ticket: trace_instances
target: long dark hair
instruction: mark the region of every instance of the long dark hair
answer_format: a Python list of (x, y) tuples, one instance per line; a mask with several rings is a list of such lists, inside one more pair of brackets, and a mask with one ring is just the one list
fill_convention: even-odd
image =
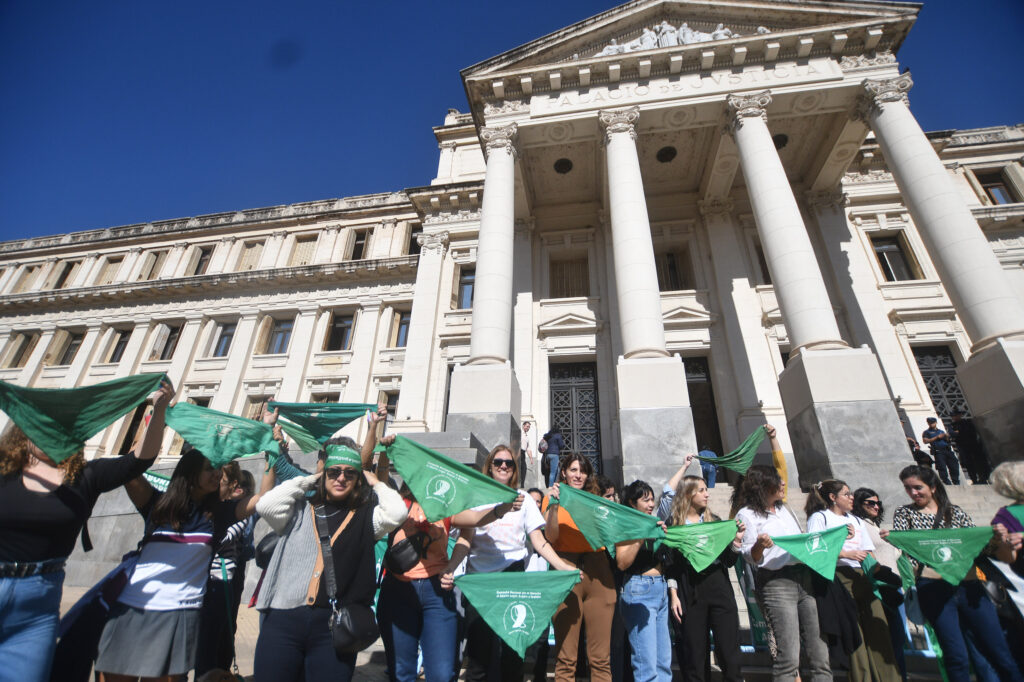
[(600, 495), (604, 492), (598, 488), (599, 484), (591, 461), (586, 457), (578, 453), (571, 452), (561, 454), (559, 465), (558, 482), (566, 482), (565, 471), (571, 466), (573, 462), (580, 462), (581, 468), (587, 477), (583, 490), (593, 494)]
[(909, 478), (917, 478), (928, 487), (934, 489), (933, 496), (937, 505), (936, 519), (941, 521), (942, 525), (937, 527), (950, 527), (952, 523), (952, 506), (944, 486), (937, 473), (933, 469), (912, 465), (903, 469), (899, 475), (901, 482), (905, 482)]
[(653, 497), (653, 490), (649, 484), (642, 480), (635, 480), (623, 489), (621, 497), (621, 503), (630, 507), (636, 508), (636, 503), (644, 498), (649, 494)]
[[(329, 503), (339, 507), (354, 509), (360, 507), (365, 504), (371, 499), (372, 489), (362, 474), (362, 468), (357, 469), (359, 474), (353, 483), (353, 489), (344, 500), (338, 501), (331, 500), (327, 495), (326, 488), (326, 466), (324, 472), (320, 477), (317, 483), (312, 501), (314, 505)], [(327, 441), (324, 445), (343, 445), (350, 448), (354, 443), (350, 437), (336, 437)], [(359, 448), (353, 448), (358, 452)]]
[(826, 479), (813, 486), (807, 497), (805, 505), (805, 513), (808, 518), (815, 512), (833, 508), (836, 503), (832, 498), (833, 495), (838, 496), (840, 492), (844, 487), (848, 487), (844, 481), (833, 479)]
[[(165, 493), (161, 495), (154, 505), (149, 520), (154, 527), (170, 526), (176, 531), (180, 531), (184, 523), (188, 521), (197, 509), (191, 493), (196, 488), (206, 460), (205, 456), (197, 449), (191, 449), (182, 454), (175, 468)], [(204, 512), (210, 513), (219, 499), (219, 489), (204, 496), (197, 507)]]
[(781, 503), (772, 503), (768, 500), (782, 487), (782, 479), (773, 467), (765, 465), (755, 465), (749, 469), (743, 481), (739, 491), (738, 502), (738, 507), (749, 507), (759, 514), (767, 514), (772, 506), (780, 506)]
[[(880, 496), (872, 489), (862, 487), (857, 489), (854, 493), (854, 504), (852, 512), (855, 515), (866, 520), (870, 521), (876, 525), (880, 525), (884, 517), (884, 508)], [(877, 517), (873, 518), (869, 517), (864, 511), (864, 504), (867, 499), (873, 497), (878, 497), (879, 499), (877, 507), (878, 511)]]

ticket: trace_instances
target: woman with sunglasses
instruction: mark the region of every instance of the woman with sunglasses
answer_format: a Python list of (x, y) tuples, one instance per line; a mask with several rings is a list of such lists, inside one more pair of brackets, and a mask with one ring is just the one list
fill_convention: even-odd
[[(537, 505), (532, 503), (525, 503), (516, 511), (511, 510), (494, 520), (476, 527), (467, 561), (466, 573), (523, 572), (531, 549), (556, 570), (574, 570), (575, 566), (561, 559), (544, 536), (545, 521)], [(466, 668), (465, 679), (483, 682), (493, 678), (488, 674), (492, 669), (500, 671), (499, 679), (510, 682), (523, 680), (523, 661), (514, 650), (498, 637), (468, 601), (464, 599), (466, 630)], [(520, 480), (516, 459), (507, 445), (498, 445), (489, 454), (483, 466), (484, 473), (503, 485), (516, 489), (524, 498), (530, 493), (519, 488)], [(472, 511), (490, 511), (495, 505), (485, 505)]]
[[(334, 649), (328, 622), (332, 611), (321, 574), (324, 560), (316, 523), (323, 518), (330, 533), (338, 605), (358, 604), (371, 607), (376, 589), (374, 543), (402, 524), (407, 513), (401, 497), (364, 468), (364, 460), (350, 439), (337, 437), (326, 442), (323, 473), (290, 479), (265, 495), (256, 509), (280, 537), (264, 577), (256, 607), (264, 614), (254, 660), (257, 682), (283, 682), (306, 679), (352, 680), (357, 654), (337, 655)], [(362, 451), (371, 451), (376, 439), (370, 428)], [(310, 500), (305, 494), (312, 489), (316, 492)]]

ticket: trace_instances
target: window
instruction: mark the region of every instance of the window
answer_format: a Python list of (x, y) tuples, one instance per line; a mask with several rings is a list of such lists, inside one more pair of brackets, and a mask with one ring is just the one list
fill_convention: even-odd
[(365, 258), (368, 238), (368, 231), (364, 230), (357, 230), (354, 234), (353, 244), (351, 252), (350, 260), (360, 260)]
[(311, 395), (310, 402), (323, 404), (340, 402), (340, 392), (329, 392), (327, 393), (315, 393)]
[(760, 277), (758, 284), (763, 285), (771, 285), (772, 281), (771, 274), (768, 267), (763, 249), (760, 242), (756, 242), (754, 246), (756, 259)]
[(461, 267), (459, 272), (456, 295), (453, 308), (458, 309), (470, 309), (472, 306), (474, 292), (475, 276), (475, 268), (471, 267)]
[(12, 289), (12, 293), (22, 293), (28, 291), (33, 284), (36, 276), (40, 269), (41, 265), (29, 265), (24, 268), (16, 283)]
[(247, 399), (244, 414), (245, 418), (256, 420), (261, 419), (267, 403), (271, 400), (271, 396), (249, 396)]
[(871, 243), (886, 281), (903, 281), (923, 278), (915, 261), (910, 254), (910, 250), (903, 233), (901, 232), (896, 235), (871, 237)]
[(234, 334), (236, 331), (237, 324), (233, 322), (218, 324), (215, 330), (211, 345), (210, 357), (226, 357), (230, 350)]
[(243, 244), (238, 266), (237, 271), (249, 271), (257, 268), (263, 249), (264, 243), (261, 241), (247, 242)]
[(141, 430), (145, 423), (145, 418), (152, 408), (146, 404), (141, 404), (134, 411), (124, 434), (123, 439), (117, 449), (117, 455), (126, 455), (131, 451), (133, 446), (142, 434)]
[(138, 281), (146, 281), (155, 279), (159, 276), (168, 255), (168, 250), (161, 250), (146, 254), (144, 257), (144, 263), (139, 275)]
[(99, 276), (96, 282), (97, 285), (104, 285), (113, 283), (116, 278), (123, 260), (121, 255), (116, 257), (107, 257), (105, 261)]
[(127, 347), (131, 334), (130, 330), (114, 330), (109, 351), (105, 360), (106, 363), (119, 363), (121, 360)]
[(210, 263), (214, 249), (211, 245), (206, 247), (201, 247), (195, 257), (195, 262), (193, 266), (186, 276), (195, 276), (202, 275), (206, 273)]
[(390, 348), (403, 348), (407, 345), (409, 326), (411, 318), (411, 312), (403, 311), (396, 311), (394, 317), (391, 334)]
[(587, 257), (575, 257), (567, 259), (553, 259), (550, 264), (550, 298), (587, 297), (590, 292), (589, 269)]
[(270, 319), (269, 326), (267, 331), (266, 340), (262, 354), (283, 354), (287, 353), (294, 322), (293, 318), (286, 319)]
[(58, 290), (65, 288), (74, 282), (81, 268), (82, 261), (64, 261), (58, 265), (57, 274), (52, 287), (53, 289)]
[(415, 255), (420, 253), (421, 249), (418, 238), (422, 233), (422, 226), (418, 225), (413, 225), (410, 230), (410, 238), (408, 248), (408, 255)]
[(1017, 199), (1014, 195), (1001, 170), (992, 170), (984, 172), (976, 172), (975, 174), (981, 186), (991, 203), (999, 205), (1012, 203), (1016, 203)]
[(9, 346), (9, 349), (3, 365), (6, 369), (15, 369), (25, 367), (40, 338), (40, 333), (35, 331), (18, 333)]
[(302, 266), (311, 264), (313, 262), (317, 239), (316, 235), (297, 236), (289, 261), (289, 267)]
[(323, 351), (343, 351), (351, 349), (352, 336), (354, 325), (354, 316), (333, 312), (331, 316), (330, 324), (324, 346)]
[(659, 289), (663, 292), (695, 289), (694, 276), (688, 248), (684, 247), (656, 254), (656, 265)]
[(168, 360), (172, 358), (179, 340), (182, 327), (180, 324), (175, 324), (161, 323), (158, 327), (156, 333), (152, 352), (149, 359), (152, 361), (157, 360)]
[(58, 351), (55, 355), (56, 360), (55, 364), (59, 366), (66, 366), (72, 363), (80, 348), (85, 335), (80, 332), (67, 332), (56, 342), (59, 344)]

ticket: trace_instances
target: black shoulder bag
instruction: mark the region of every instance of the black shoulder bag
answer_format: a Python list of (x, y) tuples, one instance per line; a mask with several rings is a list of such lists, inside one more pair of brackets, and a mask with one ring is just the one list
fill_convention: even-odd
[[(337, 605), (337, 590), (330, 534), (323, 514), (324, 506), (318, 506), (313, 510), (323, 558), (323, 577), (327, 596), (332, 609), (329, 625), (336, 655), (358, 653), (373, 644), (379, 637), (379, 632), (373, 611), (367, 606), (361, 604)], [(352, 510), (342, 525), (347, 524), (356, 513)]]

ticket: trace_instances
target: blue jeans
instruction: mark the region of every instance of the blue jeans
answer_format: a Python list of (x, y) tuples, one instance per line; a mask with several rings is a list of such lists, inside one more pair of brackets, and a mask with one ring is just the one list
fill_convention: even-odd
[(550, 470), (547, 483), (548, 487), (552, 486), (557, 479), (560, 456), (559, 454), (546, 454), (545, 456), (547, 459), (550, 466)]
[(672, 682), (671, 660), (672, 652), (668, 619), (668, 600), (666, 582), (664, 576), (651, 576), (633, 575), (625, 582), (622, 589), (620, 607), (632, 652), (632, 664), (635, 682)]
[(256, 682), (297, 682), (301, 680), (330, 680), (334, 682), (347, 682), (353, 679), (357, 654), (353, 653), (339, 657), (335, 652), (329, 627), (331, 609), (301, 606), (293, 609), (270, 609), (261, 613), (261, 626), (255, 650), (254, 668)]
[(63, 570), (51, 573), (20, 578), (0, 578), (0, 678), (29, 682), (46, 682), (49, 678), (55, 647), (64, 574)]
[(709, 489), (715, 487), (717, 470), (717, 466), (712, 463), (701, 461), (700, 464), (703, 476)]
[(377, 615), (386, 654), (389, 677), (398, 682), (415, 682), (418, 676), (417, 661), (418, 648), (422, 648), (425, 682), (450, 682), (456, 675), (457, 617), (454, 592), (441, 589), (439, 576), (405, 582), (387, 574), (383, 581), (379, 597)]
[(966, 636), (969, 631), (976, 647), (998, 673), (1001, 680), (1022, 680), (1021, 672), (1013, 658), (1000, 626), (996, 611), (979, 580), (966, 580), (956, 587), (940, 579), (920, 578), (917, 582), (919, 601), (922, 613), (933, 627), (942, 650), (949, 682), (966, 682), (970, 680), (970, 661)]
[(817, 604), (813, 595), (812, 577), (808, 568), (802, 564), (786, 566), (776, 571), (759, 570), (757, 574), (758, 588), (764, 604), (766, 617), (773, 631), (777, 646), (777, 651), (772, 667), (773, 680), (792, 680), (798, 676), (801, 648), (808, 658), (810, 676), (801, 677), (812, 682), (831, 682), (832, 677), (827, 646), (819, 631)]

